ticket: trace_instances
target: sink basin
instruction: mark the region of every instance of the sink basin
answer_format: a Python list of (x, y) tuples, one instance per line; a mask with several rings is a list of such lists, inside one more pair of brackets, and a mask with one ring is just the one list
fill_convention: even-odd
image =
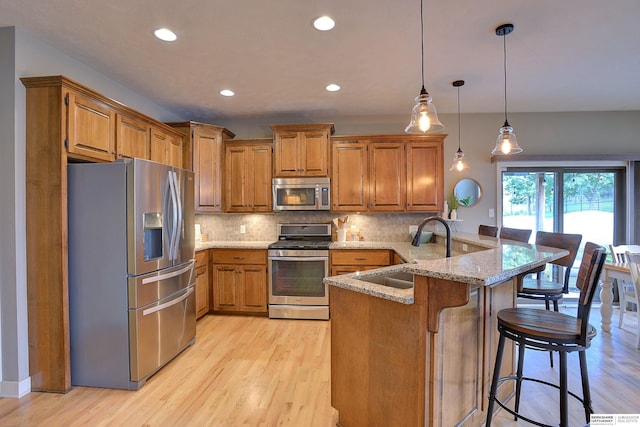
[(413, 287), (413, 274), (411, 273), (401, 271), (399, 272), (391, 273), (386, 275), (382, 275), (365, 278), (359, 278), (359, 280), (391, 287), (399, 289), (409, 289)]

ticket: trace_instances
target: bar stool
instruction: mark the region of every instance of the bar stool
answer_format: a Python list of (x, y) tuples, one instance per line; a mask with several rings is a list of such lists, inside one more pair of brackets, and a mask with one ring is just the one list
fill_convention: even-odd
[[(560, 427), (568, 427), (568, 396), (571, 395), (583, 404), (587, 424), (592, 413), (587, 366), (586, 351), (597, 331), (589, 322), (590, 310), (606, 255), (606, 249), (589, 241), (585, 246), (576, 285), (581, 290), (576, 317), (558, 312), (533, 308), (513, 308), (500, 310), (497, 314), (499, 339), (487, 412), (486, 427), (490, 427), (495, 403), (516, 417), (536, 425), (550, 427), (552, 426), (530, 419), (519, 414), (522, 381), (529, 380), (559, 389), (560, 417)], [(523, 376), (524, 357), (526, 348), (555, 351), (559, 353), (560, 366), (559, 385), (538, 379)], [(578, 351), (583, 393), (582, 398), (568, 391), (567, 353)], [(514, 340), (518, 345), (518, 359), (516, 375), (500, 378), (500, 371), (506, 339)], [(516, 388), (514, 409), (508, 408), (505, 403), (498, 400), (496, 395), (498, 384), (508, 380), (516, 380)]]
[(527, 243), (533, 230), (523, 229), (519, 229), (513, 228), (503, 227), (500, 229), (499, 238), (501, 239), (505, 239)]
[(478, 235), (488, 236), (491, 237), (497, 237), (499, 229), (499, 228), (495, 226), (483, 225), (479, 225), (478, 230)]
[(542, 278), (542, 270), (538, 271), (534, 271), (537, 277), (525, 277), (519, 287), (518, 297), (545, 301), (545, 306), (548, 311), (550, 307), (548, 303), (552, 302), (554, 307), (554, 311), (558, 311), (558, 302), (563, 296), (569, 292), (569, 282), (571, 269), (577, 255), (582, 238), (582, 234), (573, 234), (538, 231), (536, 234), (535, 244), (562, 249), (569, 251), (568, 255), (559, 259), (549, 262), (549, 264), (565, 267), (564, 278), (563, 282), (547, 281)]

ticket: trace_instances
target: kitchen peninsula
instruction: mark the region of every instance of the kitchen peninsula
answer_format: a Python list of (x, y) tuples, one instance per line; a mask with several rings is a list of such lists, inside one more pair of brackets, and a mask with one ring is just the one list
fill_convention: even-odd
[[(347, 427), (364, 426), (479, 426), (484, 423), (490, 382), (498, 338), (496, 314), (500, 309), (514, 306), (516, 299), (516, 280), (519, 275), (567, 254), (563, 250), (470, 235), (458, 234), (454, 237), (454, 257), (444, 258), (441, 244), (424, 244), (417, 248), (405, 243), (395, 244), (394, 250), (408, 263), (375, 270), (325, 278), (330, 286), (331, 348), (331, 405), (339, 411), (339, 426)], [(514, 352), (512, 347), (505, 355), (502, 369), (504, 375), (514, 371)], [(498, 392), (503, 399), (512, 392), (506, 382)]]

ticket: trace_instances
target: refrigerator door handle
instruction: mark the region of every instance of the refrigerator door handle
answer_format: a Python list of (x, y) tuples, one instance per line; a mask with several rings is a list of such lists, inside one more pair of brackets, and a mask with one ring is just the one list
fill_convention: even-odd
[(181, 233), (183, 217), (183, 211), (181, 203), (181, 197), (177, 174), (174, 170), (172, 175), (174, 182), (175, 198), (175, 202), (177, 210), (177, 214), (176, 229), (174, 245), (174, 259), (178, 259), (178, 252), (180, 247)]
[(169, 307), (179, 303), (190, 296), (194, 291), (194, 287), (189, 287), (186, 293), (179, 297), (172, 300), (151, 308), (146, 309), (142, 311), (143, 316), (146, 316), (162, 310)]
[[(148, 277), (143, 279), (142, 282), (143, 285), (151, 283), (157, 282), (175, 277), (180, 275), (190, 270), (192, 270), (196, 260), (191, 259), (187, 266), (179, 270), (174, 271), (156, 276)], [(189, 283), (192, 281), (190, 276)]]
[(171, 204), (170, 206), (171, 214), (169, 238), (169, 259), (173, 261), (177, 258), (177, 246), (176, 244), (178, 228), (178, 206), (176, 202), (176, 190), (175, 186), (174, 173), (173, 171), (169, 171), (167, 177), (169, 185), (170, 195), (170, 200)]

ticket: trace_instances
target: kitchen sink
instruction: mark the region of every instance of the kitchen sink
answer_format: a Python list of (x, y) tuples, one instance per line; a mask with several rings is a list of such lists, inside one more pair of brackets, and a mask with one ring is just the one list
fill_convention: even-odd
[(366, 282), (378, 284), (395, 288), (400, 289), (409, 289), (413, 287), (413, 274), (408, 272), (401, 271), (383, 275), (375, 276), (364, 278), (361, 277), (358, 279)]

